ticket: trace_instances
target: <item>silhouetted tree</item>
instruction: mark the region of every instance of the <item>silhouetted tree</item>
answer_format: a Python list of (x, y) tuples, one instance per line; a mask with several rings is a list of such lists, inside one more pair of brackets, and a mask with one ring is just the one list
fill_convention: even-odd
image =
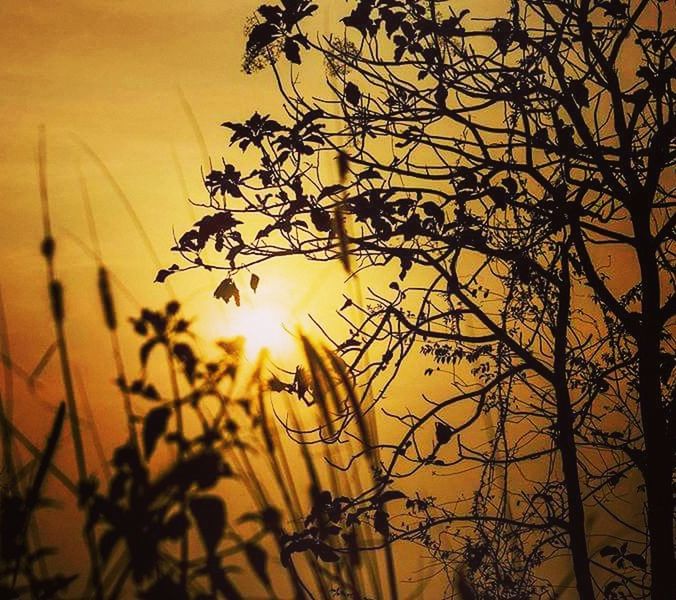
[[(175, 248), (186, 263), (159, 272), (158, 281), (189, 267), (227, 270), (217, 296), (238, 302), (242, 273), (265, 261), (294, 255), (317, 261), (338, 260), (373, 284), (366, 299), (349, 298), (341, 310), (350, 334), (337, 344), (331, 373), (354, 380), (357, 396), (327, 409), (313, 440), (331, 444), (350, 435), (361, 440), (377, 484), (351, 498), (323, 497), (309, 518), (308, 529), (289, 538), (285, 558), (308, 548), (322, 518), (349, 529), (349, 524), (370, 519), (384, 541), (409, 540), (423, 545), (450, 574), (462, 560), (464, 575), (481, 598), (525, 598), (550, 593), (557, 581), (543, 581), (544, 565), (562, 554), (570, 557), (580, 598), (674, 597), (673, 478), (675, 428), (673, 323), (676, 307), (673, 264), (674, 218), (674, 36), (660, 2), (652, 0), (513, 0), (482, 5), (442, 0), (360, 0), (348, 3), (343, 14), (330, 16), (331, 31), (312, 30), (318, 7), (307, 0), (283, 0), (279, 5), (262, 5), (248, 27), (244, 70), (273, 69), (286, 117), (255, 114), (244, 123), (223, 123), (247, 159), (259, 162), (250, 172), (226, 161), (205, 176), (210, 212), (177, 240)], [(448, 399), (429, 402), (428, 411), (390, 416), (404, 427), (399, 443), (380, 443), (364, 424), (409, 355), (424, 357), (429, 378), (447, 377)], [(395, 482), (415, 488), (426, 472), (456, 474), (474, 466), (472, 499), (393, 492)], [(307, 382), (300, 369), (295, 380), (279, 387), (304, 399), (308, 388), (321, 388), (318, 369)], [(385, 503), (402, 504), (402, 518), (390, 519)], [(333, 551), (353, 553), (347, 537)]]

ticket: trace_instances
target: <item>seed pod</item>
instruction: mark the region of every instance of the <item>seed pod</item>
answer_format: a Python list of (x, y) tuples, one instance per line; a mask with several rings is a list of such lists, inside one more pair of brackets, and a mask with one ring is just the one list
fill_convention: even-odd
[(53, 237), (48, 235), (42, 240), (40, 249), (42, 254), (47, 260), (51, 260), (53, 258), (55, 250), (55, 242)]
[(104, 315), (105, 322), (108, 329), (113, 330), (117, 329), (117, 323), (115, 309), (108, 274), (106, 268), (101, 266), (98, 271), (98, 286), (101, 303)]
[(52, 311), (53, 317), (55, 321), (61, 323), (64, 319), (63, 289), (63, 288), (59, 280), (54, 280), (49, 284), (49, 289)]
[(342, 184), (345, 181), (349, 172), (349, 164), (350, 160), (348, 155), (343, 151), (339, 149), (337, 158), (339, 179)]

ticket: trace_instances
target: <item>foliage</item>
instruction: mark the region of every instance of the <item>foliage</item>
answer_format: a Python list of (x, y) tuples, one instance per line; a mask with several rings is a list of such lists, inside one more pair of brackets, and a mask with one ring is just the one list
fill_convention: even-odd
[[(130, 323), (139, 338), (139, 376), (128, 382), (122, 374), (116, 382), (125, 402), (130, 435), (112, 454), (112, 473), (105, 485), (91, 475), (77, 483), (69, 481), (53, 462), (65, 417), (65, 404), (61, 404), (49, 437), (30, 482), (23, 493), (14, 485), (2, 489), (0, 508), (0, 593), (2, 598), (66, 598), (77, 585), (84, 596), (92, 595), (93, 564), (71, 575), (50, 575), (48, 557), (60, 549), (41, 547), (28, 534), (36, 510), (52, 503), (41, 491), (49, 472), (63, 478), (85, 516), (83, 541), (94, 540), (103, 597), (132, 596), (142, 598), (224, 598), (237, 600), (248, 596), (256, 585), (271, 597), (285, 589), (296, 598), (308, 598), (298, 571), (315, 578), (325, 599), (337, 589), (360, 595), (357, 577), (366, 568), (377, 575), (377, 566), (352, 554), (343, 561), (351, 566), (350, 577), (343, 572), (329, 576), (321, 565), (341, 561), (327, 544), (313, 544), (314, 556), (291, 565), (295, 524), (310, 507), (317, 519), (330, 492), (324, 490), (326, 469), (307, 449), (302, 452), (307, 474), (291, 473), (285, 445), (280, 439), (278, 423), (266, 407), (269, 393), (283, 384), (274, 376), (266, 377), (262, 356), (252, 373), (243, 374), (242, 339), (217, 340), (206, 357), (199, 349), (191, 321), (184, 317), (179, 302), (170, 300), (163, 310), (144, 309)], [(334, 493), (348, 483), (345, 477), (331, 477)], [(289, 581), (270, 557), (282, 555)], [(354, 539), (363, 539), (364, 533), (354, 524), (349, 528)], [(4, 421), (11, 438), (20, 434), (12, 424)], [(112, 307), (112, 291), (108, 289), (109, 303), (104, 306)], [(322, 529), (324, 537), (336, 531)]]

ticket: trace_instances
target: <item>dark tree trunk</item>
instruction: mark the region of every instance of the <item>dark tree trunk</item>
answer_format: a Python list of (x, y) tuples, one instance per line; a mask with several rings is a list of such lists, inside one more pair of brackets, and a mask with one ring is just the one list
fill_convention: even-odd
[(659, 271), (656, 261), (654, 241), (650, 231), (649, 213), (634, 219), (635, 234), (638, 243), (637, 252), (641, 275), (642, 289), (641, 323), (637, 339), (639, 378), (638, 388), (645, 447), (644, 471), (647, 499), (647, 521), (650, 544), (651, 592), (653, 598), (676, 598), (676, 562), (674, 558), (673, 522), (674, 512), (672, 489), (673, 456), (668, 431), (668, 418), (662, 402), (659, 372), (660, 338), (662, 331)]
[(595, 596), (591, 574), (585, 528), (585, 518), (577, 465), (577, 454), (573, 428), (574, 418), (567, 382), (566, 366), (567, 333), (570, 305), (570, 284), (567, 258), (564, 253), (561, 277), (562, 281), (557, 318), (554, 333), (554, 384), (557, 408), (557, 422), (559, 451), (561, 456), (568, 509), (569, 546), (571, 551), (577, 590), (581, 600), (593, 600)]

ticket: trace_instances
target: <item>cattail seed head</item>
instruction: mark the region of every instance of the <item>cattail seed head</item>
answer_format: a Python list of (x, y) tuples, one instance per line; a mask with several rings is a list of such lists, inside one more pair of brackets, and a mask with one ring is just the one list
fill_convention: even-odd
[(42, 254), (47, 260), (51, 260), (53, 258), (55, 250), (55, 242), (53, 237), (48, 235), (42, 240), (40, 249)]
[(111, 290), (108, 274), (106, 268), (102, 266), (98, 271), (98, 288), (106, 326), (111, 330), (115, 330), (117, 327), (117, 322), (114, 303)]
[(54, 280), (50, 282), (49, 289), (50, 298), (53, 317), (55, 321), (61, 323), (64, 319), (65, 314), (63, 300), (63, 288), (59, 280)]
[(338, 152), (337, 161), (339, 180), (342, 184), (346, 179), (349, 172), (349, 156), (344, 151), (340, 150)]

